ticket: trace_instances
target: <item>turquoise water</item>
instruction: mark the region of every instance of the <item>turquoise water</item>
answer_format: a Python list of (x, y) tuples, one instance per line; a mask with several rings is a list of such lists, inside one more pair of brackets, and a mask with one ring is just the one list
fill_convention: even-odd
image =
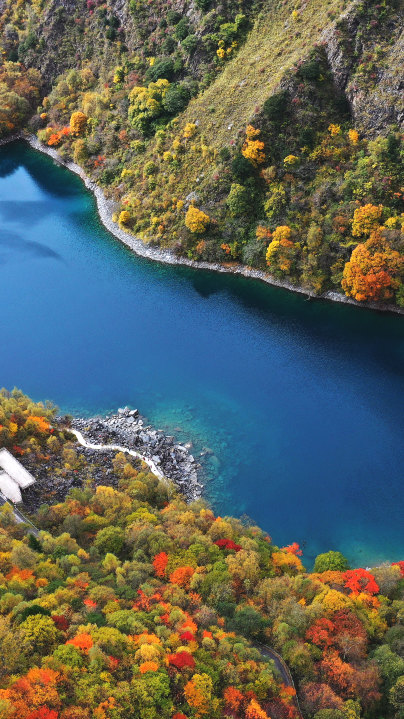
[(404, 318), (318, 301), (307, 301), (301, 296), (242, 278), (156, 264), (133, 255), (104, 230), (97, 217), (94, 200), (77, 177), (21, 143), (0, 149), (0, 386), (18, 386), (36, 399), (50, 398), (65, 411), (80, 413), (107, 412), (125, 404), (138, 407), (154, 424), (194, 443), (195, 456), (206, 447), (212, 452), (204, 459), (207, 495), (219, 513), (246, 514), (266, 529), (278, 545), (297, 541), (304, 546), (307, 565), (318, 552), (338, 548), (357, 564), (404, 558), (403, 495), (403, 396)]

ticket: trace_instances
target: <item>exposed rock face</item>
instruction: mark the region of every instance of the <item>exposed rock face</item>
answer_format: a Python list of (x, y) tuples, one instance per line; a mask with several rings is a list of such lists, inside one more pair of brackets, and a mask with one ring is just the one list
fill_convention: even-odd
[(397, 8), (396, 12), (389, 14), (385, 20), (371, 20), (364, 13), (362, 3), (354, 2), (348, 11), (341, 15), (339, 19), (323, 32), (322, 38), (336, 87), (345, 93), (350, 105), (355, 126), (361, 129), (370, 135), (384, 132), (389, 125), (396, 124), (402, 127), (404, 123), (404, 15), (403, 6)]
[(197, 471), (200, 466), (185, 446), (175, 443), (172, 436), (165, 435), (162, 431), (154, 429), (149, 425), (145, 426), (144, 419), (140, 416), (138, 411), (127, 407), (119, 409), (117, 413), (106, 417), (99, 417), (88, 419), (74, 419), (72, 426), (82, 432), (86, 440), (98, 444), (120, 444), (126, 448), (134, 450), (153, 460), (157, 467), (166, 478), (171, 480), (181, 491), (187, 499), (191, 501), (201, 496), (202, 486), (198, 481)]

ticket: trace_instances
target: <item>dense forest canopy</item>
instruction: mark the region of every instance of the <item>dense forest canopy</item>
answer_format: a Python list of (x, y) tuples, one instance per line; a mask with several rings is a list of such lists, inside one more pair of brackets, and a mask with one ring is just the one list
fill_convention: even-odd
[(404, 562), (367, 569), (350, 569), (345, 557), (337, 549), (318, 556), (312, 573), (304, 570), (298, 543), (278, 548), (266, 532), (232, 517), (217, 517), (202, 500), (187, 505), (171, 484), (160, 481), (140, 462), (120, 453), (113, 459), (114, 486), (96, 485), (93, 462), (79, 455), (66, 423), (57, 418), (51, 405), (35, 404), (18, 391), (0, 391), (0, 444), (8, 447), (30, 469), (52, 465), (55, 486), (64, 473), (75, 473), (78, 483), (61, 502), (42, 505), (33, 520), (40, 530), (38, 537), (28, 534), (24, 525), (15, 523), (11, 507), (5, 504), (0, 511), (0, 715), (6, 719), (193, 719), (228, 717), (234, 719), (295, 719), (299, 711), (293, 686), (281, 675), (264, 648), (269, 646), (282, 655), (294, 678), (303, 715), (317, 719), (402, 718), (404, 709)]

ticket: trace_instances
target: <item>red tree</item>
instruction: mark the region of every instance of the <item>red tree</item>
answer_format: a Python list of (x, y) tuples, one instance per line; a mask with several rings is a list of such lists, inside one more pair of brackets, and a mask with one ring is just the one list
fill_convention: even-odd
[(333, 644), (333, 635), (335, 628), (333, 622), (326, 618), (320, 618), (306, 631), (306, 639), (310, 640), (315, 645), (323, 648), (327, 648)]
[(157, 577), (161, 578), (165, 578), (165, 571), (168, 561), (168, 556), (166, 552), (161, 552), (154, 556), (153, 563), (154, 569)]
[(175, 666), (178, 670), (182, 669), (186, 667), (193, 669), (195, 668), (195, 661), (191, 654), (187, 651), (183, 651), (168, 656), (168, 660), (170, 665)]
[(218, 547), (222, 549), (233, 550), (236, 552), (240, 551), (242, 549), (241, 545), (237, 544), (232, 540), (228, 539), (219, 539), (214, 542)]
[(344, 574), (345, 587), (351, 590), (352, 594), (356, 595), (362, 592), (365, 592), (369, 594), (376, 594), (379, 592), (379, 588), (373, 575), (365, 569), (359, 568), (360, 569), (347, 570)]

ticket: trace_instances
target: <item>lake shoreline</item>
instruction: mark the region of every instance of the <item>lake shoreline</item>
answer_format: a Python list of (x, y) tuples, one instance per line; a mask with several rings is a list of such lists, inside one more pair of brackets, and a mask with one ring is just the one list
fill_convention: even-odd
[(318, 295), (311, 290), (275, 278), (262, 271), (249, 268), (241, 265), (227, 266), (218, 263), (200, 262), (176, 256), (170, 251), (148, 246), (139, 239), (122, 229), (112, 218), (111, 201), (105, 196), (104, 192), (85, 172), (80, 166), (71, 161), (65, 161), (56, 150), (41, 143), (34, 135), (29, 135), (21, 132), (0, 140), (0, 147), (21, 139), (28, 143), (31, 148), (49, 156), (57, 163), (80, 177), (84, 184), (95, 196), (98, 214), (105, 228), (121, 242), (138, 255), (147, 259), (165, 264), (188, 266), (192, 268), (216, 272), (243, 276), (247, 278), (259, 280), (267, 284), (296, 293), (305, 295), (309, 299), (323, 300), (351, 305), (361, 308), (404, 315), (404, 309), (396, 306), (383, 303), (369, 302), (360, 303), (336, 291), (331, 291)]
[(155, 429), (137, 410), (125, 407), (118, 409), (116, 413), (109, 414), (105, 416), (100, 415), (88, 418), (74, 417), (71, 423), (71, 429), (80, 443), (85, 446), (89, 442), (88, 448), (95, 454), (101, 451), (108, 451), (108, 445), (111, 445), (110, 451), (120, 451), (115, 444), (118, 443), (129, 453), (143, 460), (160, 480), (168, 480), (177, 488), (189, 503), (202, 497), (203, 486), (198, 480), (198, 472), (200, 465), (190, 451), (190, 444), (183, 445), (175, 441), (174, 437), (159, 429)]

